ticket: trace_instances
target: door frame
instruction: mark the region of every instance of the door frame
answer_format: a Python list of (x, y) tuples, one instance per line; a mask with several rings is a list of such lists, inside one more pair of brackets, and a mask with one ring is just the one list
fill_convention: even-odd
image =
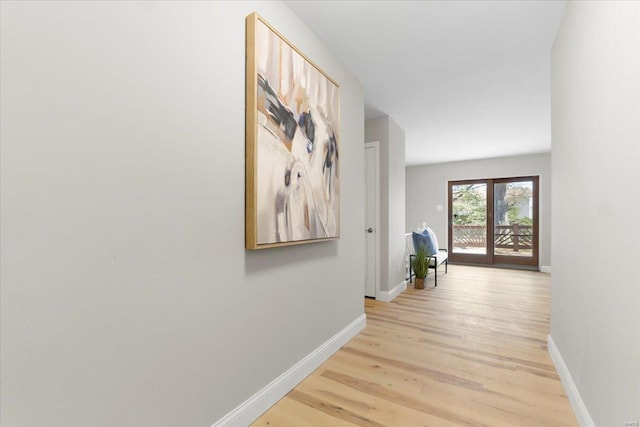
[[(447, 219), (448, 223), (448, 229), (447, 233), (449, 253), (449, 261), (454, 263), (473, 264), (493, 264), (492, 251), (490, 247), (490, 238), (493, 234), (493, 209), (489, 208), (490, 202), (493, 198), (493, 185), (489, 183), (487, 179), (476, 179), (472, 180), (462, 180), (448, 181), (448, 191), (447, 195), (448, 203)], [(467, 184), (486, 184), (486, 214), (485, 219), (487, 226), (485, 241), (485, 254), (466, 254), (454, 253), (453, 238), (453, 221), (452, 214), (453, 210), (452, 187), (456, 185), (464, 185)]]
[[(532, 181), (532, 212), (533, 218), (532, 257), (522, 257), (503, 255), (497, 255), (493, 254), (493, 265), (514, 265), (531, 266), (539, 269), (539, 236), (540, 232), (539, 227), (539, 176), (526, 176), (522, 177), (517, 177), (493, 179), (492, 188), (494, 183), (502, 183)], [(491, 245), (494, 245), (493, 235), (494, 221), (491, 221), (492, 233)], [(491, 210), (493, 211), (493, 206)]]
[[(380, 145), (379, 141), (365, 142), (365, 178), (367, 165), (366, 160), (366, 150), (370, 148), (373, 149), (374, 157), (374, 169), (373, 173), (374, 177), (374, 192), (375, 196), (374, 207), (374, 213), (375, 217), (374, 224), (374, 232), (375, 254), (374, 258), (375, 264), (375, 291), (374, 299), (380, 294)], [(364, 269), (365, 271), (365, 286), (366, 284), (366, 264), (367, 260), (365, 259)], [(364, 216), (365, 222), (364, 226), (366, 227), (366, 211), (365, 211)], [(365, 198), (367, 197), (366, 184), (365, 180)], [(365, 201), (365, 210), (366, 210), (366, 199)], [(366, 234), (365, 237), (365, 246), (366, 244)]]
[[(521, 176), (514, 177), (448, 181), (447, 193), (448, 205), (447, 219), (448, 223), (448, 229), (447, 233), (449, 249), (449, 261), (453, 263), (490, 265), (501, 266), (519, 266), (539, 268), (539, 175)], [(519, 257), (504, 255), (494, 255), (494, 184), (499, 183), (517, 182), (532, 181), (532, 204), (533, 224), (532, 257)], [(486, 211), (486, 219), (485, 254), (455, 254), (453, 248), (452, 187), (456, 185), (473, 184), (486, 183)]]

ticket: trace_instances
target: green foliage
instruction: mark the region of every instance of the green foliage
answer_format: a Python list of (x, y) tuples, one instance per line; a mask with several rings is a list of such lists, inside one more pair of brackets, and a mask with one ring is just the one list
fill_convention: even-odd
[(464, 185), (456, 185), (453, 194), (453, 209), (454, 219), (453, 221), (455, 225), (467, 225), (484, 224), (486, 221), (486, 194), (484, 184), (468, 184)]
[[(527, 216), (521, 216), (520, 206), (524, 206), (525, 208), (529, 206), (529, 201), (532, 196), (532, 190), (530, 186), (519, 183), (513, 183), (502, 187), (506, 187), (502, 200), (503, 200), (507, 207), (506, 218), (506, 223), (509, 224), (532, 225), (532, 219)], [(498, 216), (498, 218), (503, 218), (502, 216)]]
[(416, 278), (423, 279), (427, 276), (428, 271), (428, 267), (430, 262), (431, 257), (427, 256), (427, 251), (424, 246), (420, 246), (416, 251), (416, 253), (412, 261), (412, 268), (415, 273)]
[(520, 225), (524, 225), (531, 226), (533, 225), (533, 221), (531, 218), (527, 217), (521, 217), (523, 218), (519, 218), (516, 222)]

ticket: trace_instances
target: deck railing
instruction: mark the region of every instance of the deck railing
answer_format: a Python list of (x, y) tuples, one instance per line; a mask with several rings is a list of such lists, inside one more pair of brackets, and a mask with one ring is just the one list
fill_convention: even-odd
[[(517, 252), (522, 249), (533, 249), (533, 241), (532, 226), (526, 225), (513, 224), (511, 225), (498, 225), (494, 226), (494, 247), (504, 249), (510, 249), (515, 252)], [(453, 230), (453, 246), (460, 248), (471, 248), (478, 247), (482, 248), (486, 247), (486, 226), (482, 225), (454, 225)]]

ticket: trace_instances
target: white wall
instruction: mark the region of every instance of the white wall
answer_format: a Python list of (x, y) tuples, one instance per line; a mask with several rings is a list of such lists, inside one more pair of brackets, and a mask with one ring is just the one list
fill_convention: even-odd
[(405, 239), (404, 241), (405, 198), (405, 134), (403, 129), (389, 116), (365, 120), (365, 138), (366, 142), (380, 141), (380, 231), (380, 259), (379, 274), (381, 278), (380, 287), (382, 291), (389, 291), (405, 281), (404, 261)]
[[(551, 220), (550, 216), (551, 208), (551, 162), (549, 153), (436, 164), (407, 167), (406, 178), (406, 232), (410, 232), (416, 229), (419, 224), (426, 222), (435, 232), (438, 238), (438, 242), (441, 247), (447, 247), (447, 204), (448, 181), (474, 179), (510, 177), (540, 175), (539, 208), (539, 262), (541, 266), (547, 267), (551, 266)], [(442, 211), (436, 210), (438, 205), (442, 205)]]
[(389, 269), (388, 282), (390, 287), (397, 286), (405, 281), (405, 226), (405, 211), (406, 207), (405, 198), (406, 188), (405, 169), (405, 132), (393, 119), (389, 117), (389, 150), (388, 154), (389, 176), (389, 209), (388, 213), (389, 223)]
[[(552, 104), (553, 242), (552, 309), (551, 335), (595, 426), (622, 426), (626, 422), (640, 422), (640, 274), (638, 269), (640, 224), (640, 200), (637, 187), (640, 175), (640, 2), (569, 2), (552, 54)], [(579, 413), (585, 426), (589, 417)], [(597, 256), (603, 251), (609, 255), (603, 258)]]
[[(364, 217), (363, 87), (281, 2), (193, 2), (2, 2), (1, 41), (2, 128), (1, 273), (1, 420), (3, 426), (204, 426), (216, 421), (363, 314)], [(333, 242), (249, 252), (244, 249), (244, 133), (245, 17), (256, 10), (341, 84), (341, 239)]]

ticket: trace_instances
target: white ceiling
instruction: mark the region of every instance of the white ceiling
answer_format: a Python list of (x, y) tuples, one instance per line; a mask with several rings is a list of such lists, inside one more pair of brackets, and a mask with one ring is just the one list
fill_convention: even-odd
[(346, 66), (359, 77), (365, 88), (367, 119), (388, 113), (406, 132), (406, 164), (412, 165), (543, 152), (550, 151), (550, 52), (567, 1), (284, 1)]

